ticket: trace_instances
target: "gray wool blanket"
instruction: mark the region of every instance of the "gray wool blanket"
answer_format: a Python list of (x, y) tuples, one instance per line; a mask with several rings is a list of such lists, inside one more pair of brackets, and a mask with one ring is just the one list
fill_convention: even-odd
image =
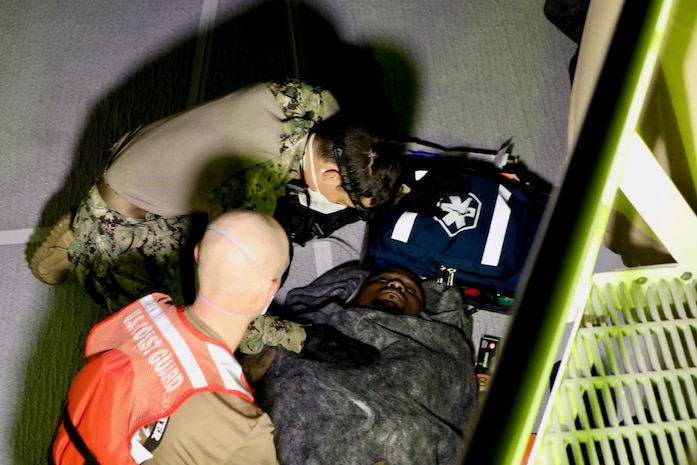
[(457, 464), (464, 447), (463, 436), (474, 412), (477, 395), (469, 318), (464, 314), (458, 291), (429, 281), (424, 284), (428, 311), (422, 317), (398, 316), (366, 308), (342, 306), (352, 296), (368, 273), (355, 266), (349, 265), (331, 270), (308, 286), (288, 292), (285, 302), (286, 307), (302, 320), (331, 325), (346, 334), (378, 348), (382, 352), (379, 361), (369, 366), (349, 369), (305, 359), (296, 354), (281, 349), (267, 374), (256, 387), (256, 396), (261, 407), (269, 413), (276, 427), (275, 437), (280, 465), (371, 465), (381, 460), (393, 465)]

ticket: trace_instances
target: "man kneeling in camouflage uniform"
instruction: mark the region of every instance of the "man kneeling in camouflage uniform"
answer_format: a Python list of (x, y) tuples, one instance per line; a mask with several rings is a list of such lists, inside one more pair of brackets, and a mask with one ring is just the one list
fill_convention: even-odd
[[(278, 199), (283, 196), (290, 180), (302, 180), (310, 208), (325, 213), (352, 207), (364, 211), (390, 201), (401, 169), (398, 154), (386, 150), (386, 145), (363, 129), (343, 124), (323, 132), (321, 123), (339, 115), (338, 103), (329, 92), (293, 79), (281, 81), (255, 84), (200, 106), (139, 128), (125, 136), (113, 147), (102, 177), (76, 209), (61, 218), (31, 259), (31, 270), (41, 282), (54, 285), (63, 282), (72, 271), (94, 300), (112, 312), (153, 291), (165, 292), (182, 303), (180, 259), (184, 259), (182, 252), (192, 233), (192, 214), (203, 212), (211, 219), (232, 208), (250, 209), (273, 215)], [(250, 326), (239, 347), (244, 353), (257, 353), (266, 345), (281, 345), (295, 352), (302, 350), (307, 331), (300, 325), (269, 316), (260, 316)], [(336, 161), (337, 154), (343, 156), (343, 166)]]

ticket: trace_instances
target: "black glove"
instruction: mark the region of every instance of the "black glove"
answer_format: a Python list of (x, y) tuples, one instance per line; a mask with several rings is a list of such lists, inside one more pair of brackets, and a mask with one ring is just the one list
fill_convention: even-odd
[(327, 325), (319, 324), (305, 327), (306, 339), (300, 355), (308, 359), (335, 364), (341, 367), (356, 368), (372, 364), (380, 358), (380, 351), (374, 347), (352, 338)]

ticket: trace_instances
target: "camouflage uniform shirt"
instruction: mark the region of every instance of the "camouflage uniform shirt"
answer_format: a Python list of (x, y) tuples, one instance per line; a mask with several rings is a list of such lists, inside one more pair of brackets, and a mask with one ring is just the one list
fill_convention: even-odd
[[(104, 180), (115, 193), (148, 212), (145, 219), (129, 218), (107, 207), (94, 187), (79, 207), (72, 226), (75, 238), (69, 249), (71, 268), (94, 299), (114, 311), (150, 292), (166, 292), (177, 301), (181, 294), (179, 253), (190, 236), (190, 213), (205, 212), (212, 218), (230, 209), (242, 207), (273, 215), (277, 199), (284, 194), (287, 181), (297, 177), (310, 130), (316, 123), (339, 112), (338, 104), (329, 92), (294, 79), (252, 85), (205, 104), (142, 127), (114, 152), (113, 160), (104, 172)], [(266, 345), (282, 345), (290, 350), (300, 351), (305, 334), (298, 325), (264, 315), (253, 322), (239, 348), (245, 353), (257, 353)]]

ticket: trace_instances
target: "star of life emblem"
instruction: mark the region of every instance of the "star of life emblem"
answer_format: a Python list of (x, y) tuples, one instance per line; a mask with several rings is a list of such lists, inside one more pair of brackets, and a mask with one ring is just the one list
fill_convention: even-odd
[(463, 231), (468, 230), (475, 229), (478, 223), (482, 204), (476, 195), (470, 192), (466, 197), (456, 196), (450, 196), (443, 198), (438, 201), (437, 206), (446, 214), (441, 218), (433, 217), (443, 228), (449, 237), (453, 237)]

